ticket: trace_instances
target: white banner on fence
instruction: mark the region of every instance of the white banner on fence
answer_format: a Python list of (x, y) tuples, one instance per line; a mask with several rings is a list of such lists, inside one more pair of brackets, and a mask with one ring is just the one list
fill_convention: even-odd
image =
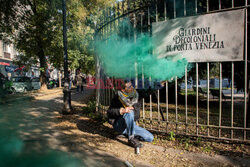
[(178, 55), (186, 58), (190, 62), (206, 62), (229, 61), (243, 61), (244, 37), (244, 20), (245, 16), (244, 9), (240, 9), (238, 10), (226, 11), (217, 13), (195, 16), (180, 18), (175, 19), (161, 22), (153, 23), (153, 36), (156, 47), (155, 53), (157, 54), (159, 58), (170, 57)]

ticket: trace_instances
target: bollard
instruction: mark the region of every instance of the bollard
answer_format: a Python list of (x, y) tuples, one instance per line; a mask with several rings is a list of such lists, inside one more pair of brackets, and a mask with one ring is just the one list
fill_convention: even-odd
[(124, 162), (127, 167), (133, 167), (133, 165), (127, 161)]
[(135, 154), (139, 155), (140, 154), (140, 150), (139, 147), (136, 147), (135, 150)]

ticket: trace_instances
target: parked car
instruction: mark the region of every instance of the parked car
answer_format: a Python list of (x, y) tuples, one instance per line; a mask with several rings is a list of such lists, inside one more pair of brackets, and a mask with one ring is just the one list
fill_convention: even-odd
[(13, 83), (11, 87), (11, 89), (14, 93), (17, 92), (24, 92), (24, 93), (33, 89), (31, 79), (29, 77), (19, 76), (17, 77), (15, 77), (11, 78), (12, 83)]
[(40, 79), (38, 78), (32, 78), (31, 81), (32, 85), (32, 89), (36, 90), (40, 89), (41, 85)]

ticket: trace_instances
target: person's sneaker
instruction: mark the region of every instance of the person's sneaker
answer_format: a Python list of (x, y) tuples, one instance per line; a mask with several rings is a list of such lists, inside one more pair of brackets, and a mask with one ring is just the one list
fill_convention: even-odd
[(144, 145), (140, 143), (136, 138), (133, 138), (129, 140), (128, 141), (129, 146), (136, 148), (137, 147), (142, 148), (143, 146)]
[(118, 139), (121, 138), (127, 138), (127, 135), (123, 134), (119, 134), (114, 137)]
[(140, 141), (144, 141), (144, 138), (140, 136), (135, 136), (136, 139)]

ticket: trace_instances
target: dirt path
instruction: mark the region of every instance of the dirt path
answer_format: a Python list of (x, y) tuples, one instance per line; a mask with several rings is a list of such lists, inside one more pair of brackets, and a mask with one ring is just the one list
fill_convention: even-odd
[(158, 167), (169, 166), (233, 166), (237, 165), (244, 166), (243, 164), (249, 164), (250, 161), (241, 162), (237, 160), (230, 159), (227, 157), (217, 155), (215, 156), (210, 156), (205, 154), (195, 153), (191, 153), (187, 151), (164, 147), (155, 145), (151, 143), (144, 143), (144, 147), (140, 151), (140, 155), (134, 154), (134, 149), (128, 146), (127, 145), (127, 139), (114, 139), (112, 135), (112, 131), (110, 126), (107, 123), (101, 124), (100, 123), (83, 116), (73, 116), (66, 118), (59, 118), (62, 122), (56, 126), (61, 129), (67, 129), (63, 131), (67, 137), (67, 141), (70, 143), (65, 145), (69, 148), (73, 148), (69, 145), (72, 143), (79, 144), (84, 143), (92, 148), (107, 152), (112, 154), (120, 158), (125, 161), (128, 161), (135, 166), (160, 166)]
[[(123, 162), (119, 159), (113, 156), (106, 153), (93, 148), (83, 143), (75, 143), (65, 135), (63, 131), (59, 131), (57, 126), (58, 124), (58, 117), (60, 117), (59, 113), (62, 108), (62, 92), (57, 92), (55, 93), (51, 92), (51, 94), (41, 96), (37, 96), (35, 100), (21, 100), (5, 104), (0, 106), (0, 118), (0, 122), (4, 124), (9, 124), (14, 131), (17, 131), (19, 137), (20, 136), (24, 143), (24, 152), (34, 152), (38, 153), (45, 149), (49, 149), (58, 150), (69, 153), (73, 152), (75, 157), (77, 157), (82, 160), (85, 166), (125, 166)], [(71, 98), (74, 100), (73, 104), (78, 103), (79, 99), (82, 99), (83, 95), (81, 94), (75, 96), (72, 92), (73, 97)], [(70, 142), (71, 147), (67, 147)], [(92, 92), (87, 92), (85, 93), (89, 94)], [(71, 149), (73, 147), (75, 149)]]
[(134, 149), (128, 146), (127, 145), (127, 139), (113, 139), (113, 131), (111, 127), (108, 123), (102, 123), (86, 117), (82, 108), (88, 102), (88, 98), (94, 93), (93, 90), (88, 90), (84, 95), (75, 93), (75, 91), (72, 92), (72, 104), (78, 111), (75, 115), (62, 116), (60, 112), (62, 108), (62, 93), (58, 92), (53, 94), (45, 95), (36, 97), (36, 100), (28, 101), (23, 101), (7, 104), (0, 109), (3, 111), (9, 111), (3, 117), (8, 117), (8, 121), (15, 122), (19, 134), (25, 143), (26, 150), (39, 150), (46, 147), (69, 153), (81, 159), (86, 166), (116, 166), (123, 167), (125, 161), (128, 161), (135, 166), (203, 166), (243, 166), (250, 163), (249, 159), (244, 159), (244, 161), (237, 160), (227, 157), (217, 155), (213, 157), (205, 154), (195, 153), (157, 145), (150, 143), (144, 143), (144, 147), (140, 151), (140, 155), (134, 154)]
[[(84, 144), (87, 145), (93, 149), (97, 149), (104, 152), (109, 153), (125, 161), (128, 161), (135, 166), (199, 166), (233, 166), (237, 165), (242, 166), (246, 166), (246, 164), (250, 164), (250, 159), (235, 159), (223, 156), (218, 155), (210, 156), (205, 154), (199, 153), (193, 153), (177, 149), (171, 148), (167, 146), (160, 146), (154, 143), (144, 143), (144, 147), (140, 151), (140, 155), (134, 154), (134, 149), (128, 146), (126, 139), (115, 139), (113, 133), (112, 127), (107, 123), (101, 123), (88, 117), (86, 117), (84, 113), (85, 111), (81, 109), (78, 114), (71, 116), (59, 116), (58, 119), (60, 123), (56, 125), (62, 132), (67, 139), (67, 143), (64, 144), (68, 149), (73, 150), (75, 146), (72, 147), (71, 144), (78, 145)], [(75, 105), (80, 106), (84, 106), (84, 103), (88, 102), (86, 98), (82, 100), (79, 100), (80, 104), (75, 102)]]

